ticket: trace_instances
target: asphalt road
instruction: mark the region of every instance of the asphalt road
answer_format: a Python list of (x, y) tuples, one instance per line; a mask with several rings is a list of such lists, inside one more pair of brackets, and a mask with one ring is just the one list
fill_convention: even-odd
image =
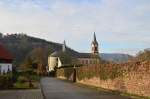
[(41, 83), (42, 89), (46, 99), (131, 99), (131, 98), (123, 96), (113, 94), (104, 92), (100, 92), (99, 90), (99, 92), (93, 89), (79, 86), (73, 83), (72, 83), (65, 81), (60, 80), (55, 78), (51, 78), (45, 77), (47, 78), (42, 78)]
[(10, 90), (0, 91), (0, 99), (43, 99), (43, 96), (40, 89), (34, 89), (32, 90)]

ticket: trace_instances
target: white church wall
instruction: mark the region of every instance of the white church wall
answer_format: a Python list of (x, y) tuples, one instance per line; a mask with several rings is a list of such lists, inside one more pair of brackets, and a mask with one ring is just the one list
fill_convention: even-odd
[(56, 57), (49, 57), (48, 60), (48, 71), (54, 71), (54, 69), (57, 65), (58, 64), (57, 61), (58, 58)]
[(61, 67), (62, 65), (62, 63), (60, 59), (58, 57), (58, 67)]

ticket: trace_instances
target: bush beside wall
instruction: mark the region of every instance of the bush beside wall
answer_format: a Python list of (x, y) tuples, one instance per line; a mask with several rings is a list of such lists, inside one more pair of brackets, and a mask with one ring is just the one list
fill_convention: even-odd
[(57, 69), (56, 74), (56, 76), (60, 78), (65, 79), (72, 81), (73, 81), (74, 69), (75, 68), (71, 67), (69, 68), (65, 68)]
[(0, 90), (5, 89), (11, 89), (13, 86), (12, 76), (9, 72), (8, 74), (2, 75), (0, 75)]

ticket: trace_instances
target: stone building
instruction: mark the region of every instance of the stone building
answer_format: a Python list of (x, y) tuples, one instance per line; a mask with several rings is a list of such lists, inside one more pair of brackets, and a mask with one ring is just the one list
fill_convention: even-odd
[(1, 43), (0, 45), (0, 73), (1, 75), (12, 71), (12, 62), (13, 58), (9, 51), (7, 50), (6, 49)]
[(62, 49), (58, 51), (53, 52), (48, 58), (48, 71), (51, 72), (49, 71), (54, 71), (56, 67), (57, 68), (68, 66), (75, 64), (78, 65), (82, 65), (97, 64), (100, 62), (99, 49), (99, 47), (98, 42), (97, 42), (95, 33), (94, 32), (93, 42), (92, 40), (91, 47), (91, 53), (81, 53), (73, 50), (66, 46), (66, 42), (64, 40), (64, 43), (62, 45)]

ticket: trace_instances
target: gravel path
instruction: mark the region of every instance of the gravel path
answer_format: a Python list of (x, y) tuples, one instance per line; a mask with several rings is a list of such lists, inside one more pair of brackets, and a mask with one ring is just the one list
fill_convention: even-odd
[(44, 94), (46, 99), (131, 99), (131, 98), (118, 95), (116, 95), (104, 92), (99, 92), (95, 90), (87, 88), (77, 86), (76, 84), (70, 83), (65, 81), (59, 80), (55, 78), (51, 78), (45, 77), (47, 78), (42, 78), (41, 83)]
[(43, 99), (43, 97), (40, 89), (35, 89), (33, 90), (12, 90), (0, 91), (0, 99)]

